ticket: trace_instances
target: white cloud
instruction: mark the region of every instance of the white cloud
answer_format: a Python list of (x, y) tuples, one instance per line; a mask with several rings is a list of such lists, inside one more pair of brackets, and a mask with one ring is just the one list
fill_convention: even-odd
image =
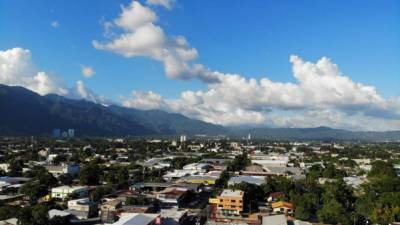
[(110, 104), (110, 101), (103, 97), (96, 94), (87, 88), (82, 81), (77, 81), (76, 87), (70, 88), (66, 87), (61, 77), (49, 74), (43, 71), (39, 70), (32, 60), (31, 52), (29, 50), (21, 48), (14, 48), (3, 51), (0, 51), (0, 83), (3, 84), (13, 86), (21, 86), (31, 90), (41, 95), (44, 95), (52, 93), (75, 99), (84, 99), (98, 103), (105, 104)]
[(122, 102), (123, 106), (128, 107), (142, 109), (148, 110), (149, 109), (168, 109), (168, 107), (161, 95), (158, 94), (151, 91), (146, 92), (138, 91), (133, 91), (131, 97), (132, 98), (126, 99)]
[(156, 24), (158, 18), (154, 11), (136, 1), (132, 1), (130, 5), (122, 8), (122, 13), (111, 23), (107, 22), (106, 32), (110, 33), (110, 27), (119, 28), (124, 31), (117, 35), (109, 41), (104, 43), (94, 40), (92, 43), (95, 48), (101, 50), (107, 50), (124, 56), (130, 58), (140, 56), (149, 57), (164, 64), (166, 75), (171, 78), (186, 79), (198, 78), (208, 83), (218, 81), (219, 77), (202, 66), (203, 65), (192, 63), (198, 56), (197, 50), (191, 47), (184, 37), (180, 36), (170, 37), (165, 34), (163, 29)]
[(92, 77), (95, 73), (94, 69), (92, 67), (88, 66), (86, 66), (82, 65), (81, 68), (81, 72), (84, 77), (88, 78)]
[(73, 95), (67, 96), (74, 99), (85, 99), (85, 100), (100, 104), (107, 105), (111, 104), (111, 102), (104, 97), (96, 94), (92, 91), (88, 89), (85, 85), (83, 81), (80, 80), (76, 82), (76, 86), (74, 91), (70, 93), (73, 93)]
[(146, 3), (146, 4), (151, 5), (159, 5), (164, 7), (170, 10), (171, 10), (176, 1), (177, 0), (147, 0)]
[(54, 93), (62, 95), (66, 95), (68, 91), (64, 86), (60, 77), (55, 76), (39, 70), (34, 64), (31, 57), (31, 53), (29, 50), (20, 48), (14, 48), (3, 51), (0, 51), (0, 83), (7, 85), (16, 86), (21, 86), (25, 87), (42, 95), (50, 93)]
[[(400, 101), (396, 98), (386, 100), (378, 94), (374, 87), (355, 82), (340, 72), (339, 67), (325, 57), (322, 58), (315, 63), (305, 61), (297, 56), (290, 56), (293, 74), (298, 82), (292, 83), (286, 83), (274, 82), (265, 77), (259, 80), (253, 79), (247, 79), (237, 74), (224, 74), (215, 72), (220, 78), (220, 82), (209, 84), (207, 91), (184, 91), (179, 99), (165, 100), (157, 93), (157, 101), (164, 104), (151, 104), (152, 108), (160, 108), (159, 106), (170, 111), (180, 112), (190, 117), (199, 119), (214, 123), (226, 125), (247, 125), (252, 124), (289, 127), (301, 127), (330, 126), (338, 128), (371, 130), (376, 129), (400, 129)], [(147, 97), (133, 95), (132, 99), (125, 101), (150, 101)], [(126, 106), (140, 108), (142, 104), (125, 104)]]
[(52, 21), (50, 25), (54, 28), (58, 28), (60, 25), (58, 21)]
[[(122, 12), (114, 21), (108, 22), (104, 29), (106, 33), (113, 33), (112, 37), (103, 42), (93, 41), (93, 46), (98, 49), (114, 52), (128, 58), (137, 57), (148, 57), (163, 63), (166, 75), (170, 78), (187, 80), (197, 78), (208, 84), (208, 89), (203, 91), (184, 91), (179, 99), (165, 99), (159, 94), (152, 92), (140, 92), (134, 91), (132, 96), (122, 102), (125, 106), (144, 109), (151, 109), (158, 108), (170, 111), (182, 113), (190, 117), (225, 125), (243, 125), (254, 124), (291, 127), (301, 127), (326, 125), (339, 128), (360, 129), (399, 129), (400, 119), (400, 102), (398, 98), (386, 99), (379, 95), (375, 87), (356, 82), (341, 73), (337, 65), (332, 63), (330, 59), (323, 57), (315, 63), (305, 61), (296, 55), (290, 56), (293, 74), (297, 82), (276, 82), (265, 77), (260, 79), (246, 78), (238, 74), (226, 74), (208, 69), (204, 65), (194, 62), (198, 57), (198, 51), (182, 36), (167, 36), (164, 31), (157, 23), (159, 18), (151, 8), (142, 5), (136, 1), (132, 1), (130, 5), (122, 7)], [(147, 0), (147, 5), (166, 4), (168, 2)]]

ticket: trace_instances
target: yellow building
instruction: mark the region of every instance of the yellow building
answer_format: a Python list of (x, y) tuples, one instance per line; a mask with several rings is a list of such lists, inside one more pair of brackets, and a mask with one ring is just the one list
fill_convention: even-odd
[(216, 198), (210, 198), (208, 203), (215, 204), (217, 212), (216, 213), (218, 212), (224, 215), (229, 216), (233, 215), (238, 216), (242, 213), (243, 209), (243, 195), (244, 195), (243, 191), (238, 190), (234, 190), (226, 189)]

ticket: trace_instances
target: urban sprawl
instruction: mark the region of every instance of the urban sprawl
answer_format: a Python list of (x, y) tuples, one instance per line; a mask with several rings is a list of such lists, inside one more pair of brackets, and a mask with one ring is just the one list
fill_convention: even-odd
[(211, 225), (246, 224), (253, 225), (370, 224), (396, 224), (400, 219), (400, 142), (377, 142), (289, 141), (253, 140), (250, 136), (239, 139), (231, 139), (224, 137), (188, 136), (160, 139), (138, 139), (74, 138), (74, 130), (61, 131), (57, 130), (54, 138), (34, 137), (0, 138), (0, 225), (38, 225), (95, 224), (132, 225)]

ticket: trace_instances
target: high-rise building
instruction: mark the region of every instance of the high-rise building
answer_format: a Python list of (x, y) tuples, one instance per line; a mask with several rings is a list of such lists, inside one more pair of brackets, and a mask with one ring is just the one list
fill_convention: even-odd
[(181, 135), (180, 137), (180, 141), (181, 143), (186, 142), (187, 138), (186, 135)]
[(68, 129), (68, 137), (70, 138), (74, 138), (75, 134), (75, 130), (73, 129)]
[(55, 138), (59, 138), (61, 135), (61, 130), (57, 128), (53, 130), (53, 137)]

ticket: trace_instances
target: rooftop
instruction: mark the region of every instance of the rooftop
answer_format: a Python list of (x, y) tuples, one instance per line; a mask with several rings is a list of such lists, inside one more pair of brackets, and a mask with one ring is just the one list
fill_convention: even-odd
[(226, 189), (219, 195), (222, 197), (242, 197), (243, 195), (243, 191), (239, 190), (234, 190)]

